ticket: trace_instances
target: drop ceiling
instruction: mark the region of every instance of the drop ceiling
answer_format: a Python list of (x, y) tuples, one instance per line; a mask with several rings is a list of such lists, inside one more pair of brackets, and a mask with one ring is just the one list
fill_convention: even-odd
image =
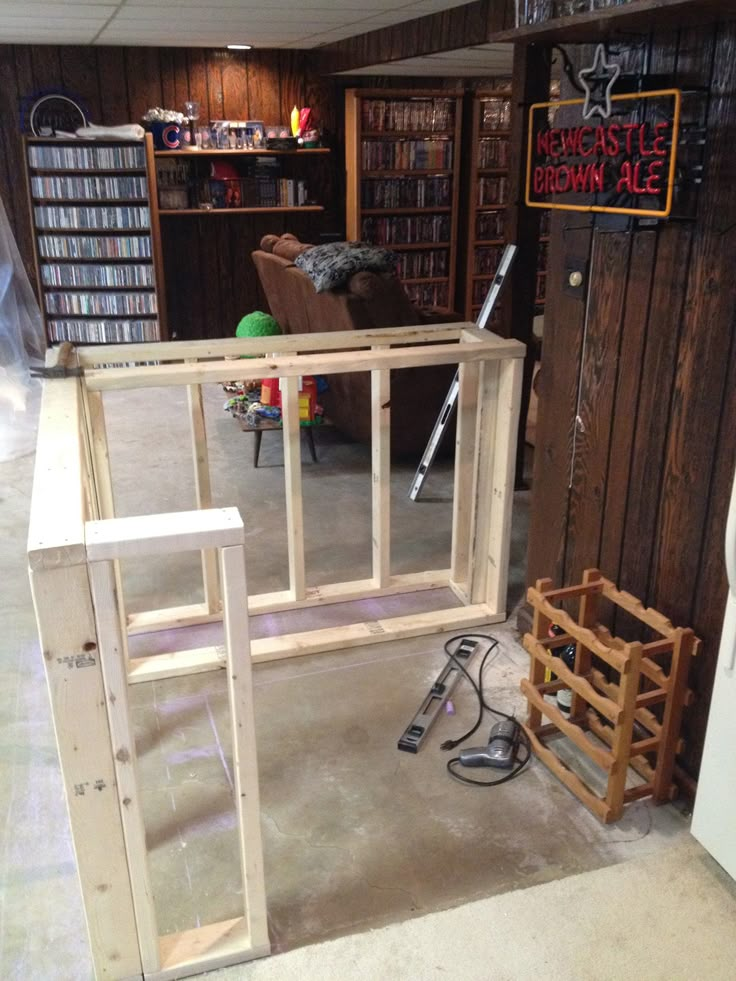
[(223, 47), (229, 43), (242, 42), (265, 48), (313, 48), (464, 4), (469, 0), (307, 0), (295, 3), (287, 0), (213, 0), (211, 5), (201, 0), (96, 0), (89, 2), (66, 0), (36, 2), (24, 0), (0, 0), (0, 43)]

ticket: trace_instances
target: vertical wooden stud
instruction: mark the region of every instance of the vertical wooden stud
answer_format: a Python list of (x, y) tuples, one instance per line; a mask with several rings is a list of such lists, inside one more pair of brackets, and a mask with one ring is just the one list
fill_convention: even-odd
[(83, 564), (52, 569), (35, 569), (29, 572), (62, 774), (96, 979), (114, 979), (141, 975), (141, 962), (124, 838), (117, 794), (103, 680), (87, 568)]
[[(187, 385), (187, 398), (191, 430), (196, 499), (197, 508), (204, 509), (212, 507), (211, 482), (203, 401), (201, 385)], [(218, 574), (217, 554), (215, 549), (202, 550), (201, 555), (205, 602), (208, 613), (213, 614), (219, 612), (221, 608)]]
[(477, 414), (480, 370), (478, 363), (468, 362), (459, 366), (454, 482), (451, 562), (451, 581), (467, 593), (470, 576), (471, 533), (473, 525), (474, 502), (471, 490), (473, 486), (476, 445)]
[(304, 544), (299, 407), (299, 377), (287, 377), (281, 379), (282, 410), (286, 496), (287, 539), (288, 546), (289, 586), (292, 600), (296, 601), (304, 599), (306, 594)]
[(499, 376), (499, 361), (485, 361), (481, 367), (479, 401), (478, 405), (476, 469), (473, 489), (474, 515), (471, 570), (469, 588), (471, 603), (486, 602), (487, 591), (493, 483), (497, 404)]
[(390, 493), (390, 370), (373, 370), (371, 374), (372, 489), (372, 570), (374, 584), (381, 588), (389, 586), (391, 554)]
[(116, 778), (116, 785), (127, 855), (143, 972), (152, 973), (160, 968), (158, 928), (149, 873), (145, 831), (137, 771), (137, 758), (129, 711), (127, 665), (124, 653), (123, 638), (115, 596), (115, 576), (112, 562), (93, 562), (88, 564), (99, 647), (99, 655), (105, 687), (105, 695)]
[(523, 365), (522, 359), (508, 359), (499, 363), (498, 395), (497, 400), (491, 493), (485, 594), (485, 599), (494, 614), (505, 613), (507, 593), (517, 436)]
[[(99, 517), (104, 519), (115, 517), (114, 497), (102, 392), (88, 391), (83, 383), (82, 388), (86, 427), (91, 448), (95, 490)], [(122, 629), (122, 643), (126, 661), (129, 657), (127, 637), (127, 622), (120, 564), (117, 560), (114, 564), (116, 601)]]
[(247, 590), (244, 549), (241, 545), (221, 548), (221, 577), (223, 588), (223, 615), (227, 653), (228, 692), (232, 725), (234, 783), (239, 831), (239, 844), (244, 894), (244, 914), (248, 922), (251, 947), (267, 953), (269, 949), (260, 822), (260, 809), (251, 662), (247, 605)]

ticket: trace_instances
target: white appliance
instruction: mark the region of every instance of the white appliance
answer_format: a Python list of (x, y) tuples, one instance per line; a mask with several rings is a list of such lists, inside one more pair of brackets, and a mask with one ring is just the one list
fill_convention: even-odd
[(732, 878), (736, 879), (736, 479), (732, 492), (726, 532), (726, 564), (729, 589), (715, 680), (691, 829), (693, 834)]

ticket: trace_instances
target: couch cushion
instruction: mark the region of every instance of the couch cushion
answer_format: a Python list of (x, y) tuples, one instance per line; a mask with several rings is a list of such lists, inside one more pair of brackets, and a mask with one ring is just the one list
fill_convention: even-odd
[(273, 254), (290, 262), (294, 262), (298, 256), (304, 252), (313, 248), (311, 244), (301, 243), (295, 239), (291, 239), (284, 236), (275, 243), (272, 250)]
[(296, 266), (304, 271), (311, 279), (317, 293), (334, 289), (344, 284), (353, 274), (361, 271), (378, 272), (389, 272), (393, 270), (397, 259), (396, 255), (388, 250), (376, 248), (358, 242), (340, 242), (317, 246), (301, 254), (294, 260)]

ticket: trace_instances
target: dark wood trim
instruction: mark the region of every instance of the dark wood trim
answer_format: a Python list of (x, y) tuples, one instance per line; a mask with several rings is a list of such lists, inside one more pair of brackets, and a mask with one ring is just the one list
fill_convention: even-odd
[(491, 35), (512, 27), (515, 22), (515, 6), (513, 0), (478, 0), (472, 3), (420, 17), (343, 40), (319, 49), (320, 69), (326, 73), (347, 72), (359, 68), (486, 43)]

